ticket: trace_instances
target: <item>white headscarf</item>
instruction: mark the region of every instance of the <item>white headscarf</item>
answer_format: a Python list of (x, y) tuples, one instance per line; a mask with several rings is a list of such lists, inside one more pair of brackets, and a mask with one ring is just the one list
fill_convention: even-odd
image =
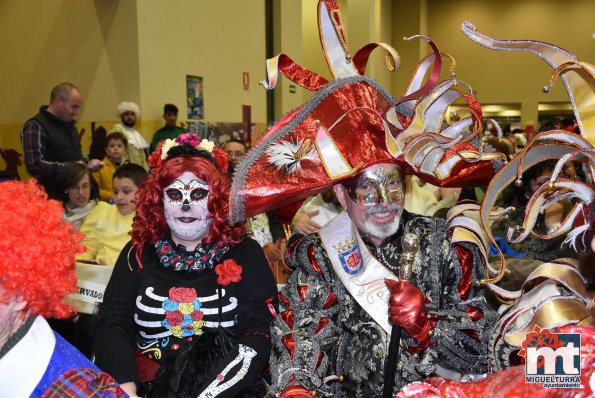
[(136, 103), (124, 101), (117, 105), (117, 116), (120, 117), (124, 112), (131, 111), (135, 114), (137, 118), (140, 116), (140, 111), (139, 107)]

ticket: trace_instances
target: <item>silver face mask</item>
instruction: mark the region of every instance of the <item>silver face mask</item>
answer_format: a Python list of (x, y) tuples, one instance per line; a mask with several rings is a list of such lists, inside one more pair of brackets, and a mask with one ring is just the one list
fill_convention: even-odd
[(403, 182), (402, 176), (398, 168), (394, 168), (389, 170), (380, 167), (372, 170), (363, 170), (354, 178), (342, 184), (347, 188), (348, 196), (356, 203), (367, 206), (372, 206), (381, 203), (392, 203), (401, 201), (404, 197)]

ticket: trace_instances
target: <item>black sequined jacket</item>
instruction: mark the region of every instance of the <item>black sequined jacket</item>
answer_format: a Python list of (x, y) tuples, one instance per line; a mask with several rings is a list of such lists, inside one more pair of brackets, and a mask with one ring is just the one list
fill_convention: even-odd
[[(334, 272), (317, 234), (296, 237), (288, 243), (287, 261), (295, 268), (286, 286), (280, 292), (280, 313), (272, 326), (273, 348), (271, 362), (273, 392), (280, 393), (288, 384), (297, 382), (309, 390), (317, 390), (318, 396), (349, 397), (380, 397), (382, 393), (385, 361), (388, 351), (388, 335), (359, 305), (349, 293)], [(445, 232), (445, 220), (419, 216), (404, 212), (400, 229), (377, 250), (369, 243), (370, 252), (397, 276), (400, 262), (401, 240), (404, 231), (416, 233), (420, 238), (420, 249), (413, 270), (411, 282), (423, 291), (430, 303), (426, 305), (429, 314), (439, 320), (428, 347), (420, 349), (416, 341), (403, 332), (403, 342), (409, 349), (402, 349), (395, 377), (395, 393), (405, 384), (423, 379), (437, 372), (441, 374), (480, 374), (488, 372), (487, 345), (497, 314), (487, 306), (479, 281), (484, 277), (483, 266), (476, 260), (465, 269), (461, 264)], [(461, 298), (459, 291), (461, 280), (470, 282), (465, 298)]]

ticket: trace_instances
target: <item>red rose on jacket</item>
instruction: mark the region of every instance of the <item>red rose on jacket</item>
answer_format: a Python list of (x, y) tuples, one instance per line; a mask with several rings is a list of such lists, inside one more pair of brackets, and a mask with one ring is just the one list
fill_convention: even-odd
[(197, 311), (195, 310), (190, 314), (191, 318), (195, 321), (201, 321), (203, 318), (203, 312), (201, 311)]
[(175, 301), (181, 303), (189, 303), (193, 301), (193, 300), (197, 298), (197, 294), (195, 288), (178, 287), (174, 287), (169, 290), (169, 296), (170, 300)]
[(238, 264), (232, 259), (228, 259), (223, 262), (215, 267), (215, 271), (218, 276), (217, 283), (222, 286), (226, 286), (233, 282), (237, 282), (241, 281), (242, 277), (241, 278), (242, 267)]
[(172, 326), (177, 326), (181, 324), (184, 318), (184, 316), (181, 312), (177, 311), (169, 311), (167, 312), (166, 313), (166, 319), (168, 323)]

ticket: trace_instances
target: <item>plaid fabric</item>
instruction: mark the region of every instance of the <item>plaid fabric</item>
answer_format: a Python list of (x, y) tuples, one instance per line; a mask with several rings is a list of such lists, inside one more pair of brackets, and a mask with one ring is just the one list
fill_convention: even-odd
[(128, 395), (119, 387), (117, 383), (111, 376), (104, 372), (100, 372), (87, 368), (78, 368), (66, 371), (57, 378), (43, 394), (41, 398), (113, 398), (128, 397)]
[(58, 174), (60, 170), (64, 167), (64, 163), (47, 160), (45, 156), (48, 138), (47, 134), (43, 129), (39, 122), (35, 120), (30, 120), (23, 128), (21, 134), (21, 138), (26, 166), (26, 168), (30, 174), (38, 178), (48, 176), (54, 176)]

